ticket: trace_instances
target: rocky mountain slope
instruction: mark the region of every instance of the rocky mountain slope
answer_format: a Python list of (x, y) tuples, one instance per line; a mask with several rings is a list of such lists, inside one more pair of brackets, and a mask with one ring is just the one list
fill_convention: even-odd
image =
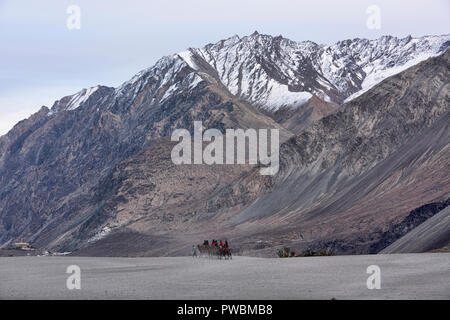
[[(274, 246), (290, 246), (298, 252), (307, 248), (317, 250), (328, 248), (338, 253), (373, 253), (373, 245), (383, 239), (391, 226), (399, 223), (414, 209), (424, 204), (448, 198), (450, 193), (448, 160), (450, 156), (449, 51), (445, 55), (431, 59), (388, 79), (332, 114), (322, 119), (282, 145), (280, 173), (273, 177), (261, 177), (256, 169), (244, 172), (231, 184), (212, 193), (192, 208), (181, 206), (190, 190), (182, 187), (181, 196), (176, 201), (176, 208), (182, 211), (168, 210), (170, 223), (162, 214), (147, 215), (113, 235), (83, 250), (78, 254), (114, 254), (114, 249), (125, 243), (133, 243), (131, 251), (147, 254), (180, 254), (189, 250), (189, 244), (199, 239), (221, 236), (231, 239), (242, 252), (265, 255), (274, 255)], [(136, 172), (150, 171), (150, 163), (133, 166)], [(121, 209), (127, 212), (143, 207), (134, 202), (131, 206), (124, 205)], [(156, 239), (165, 241), (164, 245), (154, 245)], [(141, 212), (153, 212), (147, 208)]]
[[(445, 201), (424, 205), (411, 211), (409, 215), (399, 223), (391, 226), (384, 233), (380, 240), (372, 245), (371, 252), (377, 253), (383, 250), (410, 232), (415, 229), (435, 215), (443, 210), (450, 205), (450, 198)], [(446, 234), (450, 237), (450, 225), (448, 225), (446, 230), (443, 228), (443, 235)], [(438, 246), (424, 251), (426, 251), (440, 247)], [(431, 244), (432, 247), (437, 244)], [(450, 238), (448, 242), (450, 243)]]
[[(309, 42), (297, 43), (281, 37), (271, 37), (256, 33), (242, 39), (237, 37), (163, 58), (152, 67), (141, 72), (118, 88), (100, 86), (84, 90), (55, 102), (51, 109), (44, 107), (36, 114), (16, 125), (7, 135), (0, 137), (0, 245), (5, 246), (22, 237), (35, 246), (94, 255), (159, 255), (187, 253), (191, 245), (206, 238), (229, 237), (235, 244), (235, 248), (270, 255), (274, 246), (290, 244), (298, 249), (332, 247), (336, 252), (354, 253), (367, 252), (393, 222), (400, 221), (412, 210), (424, 204), (448, 198), (450, 192), (448, 167), (449, 151), (449, 52), (442, 54), (448, 45), (448, 36), (397, 39), (391, 36), (375, 40), (353, 39), (327, 47)], [(281, 130), (280, 172), (273, 177), (260, 176), (256, 167), (246, 165), (174, 165), (170, 158), (171, 143), (168, 137), (175, 128), (192, 128), (195, 119), (210, 128), (277, 128)], [(375, 83), (420, 61), (439, 54), (371, 87)]]
[[(252, 237), (252, 243), (262, 240), (269, 246), (290, 242), (299, 249), (307, 247), (331, 247), (338, 252), (369, 252), (372, 241), (377, 241), (390, 223), (403, 219), (411, 210), (430, 202), (447, 199), (450, 192), (448, 160), (450, 156), (449, 65), (450, 53), (424, 62), (384, 81), (366, 93), (346, 104), (333, 114), (321, 119), (314, 125), (282, 145), (280, 171), (278, 175), (260, 183), (268, 187), (248, 202), (249, 206), (233, 215), (231, 223), (246, 234), (246, 241)], [(254, 178), (237, 182), (213, 200), (222, 204), (232, 198), (235, 203), (240, 203), (239, 195), (253, 187)]]
[(399, 253), (419, 253), (450, 246), (450, 208), (446, 208), (441, 211), (421, 224), (416, 228), (381, 251), (382, 254)]
[[(59, 236), (85, 223), (91, 224), (91, 219), (99, 219), (99, 212), (104, 208), (108, 193), (117, 190), (110, 190), (102, 184), (102, 179), (111, 175), (116, 166), (145, 149), (157, 144), (160, 138), (168, 136), (176, 128), (192, 128), (194, 120), (202, 121), (206, 127), (221, 128), (229, 127), (246, 128), (280, 128), (282, 137), (289, 135), (279, 124), (250, 105), (235, 98), (215, 82), (202, 80), (193, 86), (191, 80), (198, 75), (176, 55), (162, 60), (153, 68), (137, 76), (117, 89), (102, 87), (88, 91), (84, 90), (73, 97), (66, 97), (56, 102), (51, 110), (44, 108), (34, 116), (20, 123), (0, 140), (0, 183), (2, 187), (0, 197), (1, 218), (0, 241), (5, 244), (20, 236), (40, 245), (49, 245), (50, 238)], [(165, 156), (170, 157), (170, 151)], [(24, 197), (30, 201), (23, 201)]]

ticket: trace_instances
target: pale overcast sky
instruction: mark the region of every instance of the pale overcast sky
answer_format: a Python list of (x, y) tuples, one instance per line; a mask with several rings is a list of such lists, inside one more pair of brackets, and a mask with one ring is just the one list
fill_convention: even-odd
[[(182, 51), (189, 47), (199, 47), (234, 35), (245, 36), (256, 30), (260, 33), (283, 36), (297, 41), (310, 40), (319, 43), (330, 44), (343, 39), (361, 37), (373, 39), (386, 34), (403, 37), (409, 34), (416, 36), (432, 34), (445, 34), (450, 32), (450, 0), (407, 1), (373, 0), (336, 1), (332, 0), (297, 1), (289, 0), (182, 0), (178, 1), (162, 0), (138, 1), (134, 0), (69, 0), (0, 0), (0, 135), (4, 134), (18, 121), (27, 117), (44, 105), (51, 107), (54, 101), (66, 95), (72, 94), (83, 88), (98, 85), (118, 86), (140, 70), (150, 66), (162, 56)], [(66, 26), (68, 5), (78, 5), (81, 10), (81, 30), (69, 30)], [(366, 10), (371, 5), (377, 5), (381, 10), (381, 30), (369, 29), (366, 25), (367, 15)]]

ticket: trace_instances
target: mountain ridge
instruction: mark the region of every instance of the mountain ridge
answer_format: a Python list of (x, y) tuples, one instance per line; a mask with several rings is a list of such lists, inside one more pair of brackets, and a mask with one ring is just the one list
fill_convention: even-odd
[[(242, 37), (236, 35), (226, 39), (214, 43), (210, 43), (201, 48), (190, 48), (184, 51), (165, 56), (157, 61), (153, 66), (144, 69), (139, 72), (130, 79), (114, 89), (119, 94), (127, 85), (135, 83), (147, 74), (159, 70), (171, 60), (176, 61), (177, 57), (181, 58), (185, 64), (195, 71), (197, 67), (190, 54), (194, 53), (198, 53), (204, 57), (207, 53), (212, 57), (211, 49), (221, 47), (226, 47), (226, 45), (233, 47), (237, 44), (247, 44), (254, 46), (261, 42), (266, 41), (272, 46), (279, 50), (276, 46), (284, 42), (286, 46), (290, 45), (298, 50), (302, 50), (301, 54), (307, 53), (311, 54), (313, 50), (319, 51), (319, 56), (324, 55), (323, 59), (328, 57), (325, 53), (332, 51), (332, 54), (337, 54), (333, 51), (340, 49), (357, 52), (366, 46), (372, 47), (392, 45), (396, 47), (403, 45), (407, 55), (411, 55), (411, 50), (423, 49), (428, 50), (424, 55), (414, 59), (410, 57), (402, 57), (402, 52), (394, 52), (395, 58), (403, 62), (412, 62), (403, 68), (389, 74), (389, 76), (395, 74), (428, 58), (444, 52), (450, 45), (450, 34), (434, 35), (427, 35), (419, 37), (413, 37), (409, 35), (403, 38), (387, 35), (374, 39), (357, 38), (338, 41), (331, 45), (318, 44), (310, 40), (302, 41), (295, 41), (279, 36), (274, 37), (269, 35), (261, 34), (256, 31), (251, 35)], [(99, 87), (112, 88), (99, 85), (97, 86), (83, 89), (73, 95), (67, 96), (74, 98)], [(319, 93), (319, 97), (328, 103), (328, 98), (323, 96), (323, 92), (311, 92), (305, 99), (311, 98), (313, 94)], [(346, 99), (355, 97), (365, 91), (362, 89), (345, 97)], [(224, 84), (232, 94), (240, 95), (238, 91), (234, 90), (230, 85)], [(379, 79), (374, 80), (374, 84), (378, 83), (388, 77), (383, 75)], [(212, 59), (206, 59), (209, 67), (212, 67), (217, 73), (217, 66), (215, 69), (211, 64)], [(240, 97), (254, 103), (258, 101), (253, 101), (244, 95)], [(344, 102), (342, 97), (333, 102), (340, 103)], [(316, 70), (321, 69), (321, 66), (314, 66)], [(221, 68), (225, 72), (231, 72), (230, 70)], [(345, 85), (341, 85), (341, 89), (345, 91)], [(219, 75), (217, 80), (224, 80)], [(371, 84), (366, 90), (374, 85)], [(350, 68), (347, 66), (340, 66), (346, 68)], [(200, 81), (197, 77), (195, 81)], [(290, 84), (290, 88), (295, 87)], [(282, 108), (282, 104), (277, 106)], [(326, 79), (327, 83), (331, 80)], [(302, 103), (307, 102), (302, 100)]]
[[(270, 248), (296, 241), (299, 231), (317, 234), (317, 239), (307, 238), (311, 246), (342, 242), (338, 253), (364, 253), (373, 241), (367, 228), (357, 227), (364, 221), (378, 228), (406, 213), (407, 208), (435, 200), (432, 193), (423, 189), (423, 195), (416, 199), (404, 198), (393, 213), (381, 214), (382, 205), (372, 218), (362, 213), (364, 202), (375, 203), (383, 184), (400, 174), (392, 163), (409, 168), (401, 183), (393, 189), (386, 188), (386, 198), (395, 197), (397, 190), (408, 190), (408, 179), (422, 176), (421, 189), (434, 184), (423, 172), (427, 161), (435, 179), (434, 186), (442, 188), (434, 193), (438, 198), (446, 194), (447, 186), (438, 173), (446, 156), (445, 137), (446, 128), (441, 123), (449, 104), (448, 89), (449, 51), (434, 58), (434, 50), (449, 41), (440, 38), (441, 45), (429, 45), (428, 40), (418, 40), (433, 56), (376, 84), (341, 107), (331, 99), (328, 103), (322, 93), (334, 92), (334, 100), (342, 102), (363, 87), (355, 86), (344, 94), (335, 88), (326, 91), (321, 83), (305, 102), (267, 107), (257, 102), (273, 101), (269, 84), (284, 78), (290, 71), (275, 68), (277, 57), (292, 51), (291, 42), (255, 34), (254, 37), (269, 44), (270, 50), (257, 49), (265, 60), (249, 53), (237, 55), (237, 69), (259, 70), (230, 76), (236, 67), (214, 67), (206, 54), (196, 52), (194, 57), (181, 53), (165, 57), (116, 88), (97, 86), (57, 100), (51, 109), (44, 107), (30, 118), (20, 122), (0, 140), (0, 245), (7, 246), (15, 239), (24, 238), (42, 247), (71, 251), (91, 247), (101, 252), (102, 245), (113, 246), (111, 239), (143, 238), (146, 244), (117, 254), (184, 254), (196, 239), (221, 234), (234, 240), (241, 250), (254, 250), (261, 236)], [(263, 178), (248, 166), (174, 166), (170, 161), (170, 133), (177, 128), (192, 130), (193, 120), (202, 121), (207, 128), (279, 128), (282, 135), (281, 167), (278, 176)], [(341, 203), (362, 180), (377, 185), (365, 193)], [(210, 57), (221, 57), (222, 51), (217, 46), (236, 48), (240, 46), (237, 38), (228, 43), (220, 42), (209, 46)], [(252, 74), (258, 80), (251, 91), (243, 90), (227, 80), (250, 78)], [(434, 152), (427, 151), (426, 146), (432, 135), (421, 137), (422, 129), (436, 126)], [(398, 151), (411, 138), (416, 145), (405, 160)], [(336, 50), (360, 49), (364, 41), (340, 43)], [(400, 62), (415, 61), (408, 52), (392, 50)], [(340, 216), (345, 223), (331, 232), (324, 224), (334, 220)], [(400, 39), (382, 38), (382, 48), (390, 43), (396, 48)], [(314, 76), (310, 83), (315, 83), (318, 74), (306, 58), (306, 65)], [(377, 166), (387, 168), (390, 175), (375, 175)], [(99, 236), (106, 225), (112, 228), (112, 233), (103, 238)], [(344, 79), (345, 84), (363, 69), (357, 68)], [(286, 223), (305, 224), (306, 232)], [(353, 68), (354, 58), (342, 68)], [(261, 91), (252, 91), (264, 79)], [(325, 215), (326, 207), (334, 212)], [(337, 55), (336, 62), (344, 57)]]

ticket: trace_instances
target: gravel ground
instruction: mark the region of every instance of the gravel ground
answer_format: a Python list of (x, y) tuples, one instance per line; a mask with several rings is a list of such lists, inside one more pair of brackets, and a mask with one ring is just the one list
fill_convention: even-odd
[[(408, 254), (322, 257), (277, 259), (242, 257), (235, 257), (230, 261), (201, 258), (180, 257), (170, 258), (110, 258), (76, 257), (8, 257), (0, 258), (0, 299), (333, 299), (450, 299), (450, 253), (431, 253), (429, 254)], [(81, 269), (81, 290), (67, 290), (66, 281), (69, 276), (66, 272), (68, 265), (78, 265)], [(381, 289), (368, 290), (366, 281), (369, 276), (366, 272), (368, 265), (378, 265), (381, 269)]]

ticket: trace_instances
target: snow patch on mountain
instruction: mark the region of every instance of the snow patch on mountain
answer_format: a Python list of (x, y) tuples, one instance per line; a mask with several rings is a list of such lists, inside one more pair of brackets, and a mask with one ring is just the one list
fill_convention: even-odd
[[(361, 85), (361, 90), (354, 93), (345, 99), (345, 103), (363, 94), (374, 86), (387, 78), (399, 73), (423, 61), (441, 54), (446, 48), (442, 47), (449, 40), (449, 35), (443, 36), (430, 36), (419, 38), (414, 38), (408, 37), (400, 40), (400, 45), (393, 40), (388, 47), (388, 52), (384, 52), (381, 57), (371, 62), (367, 62), (362, 69), (366, 75)], [(397, 40), (395, 37), (391, 39)]]
[(198, 68), (194, 61), (193, 62), (192, 53), (188, 50), (184, 51), (179, 53), (178, 54), (192, 69), (197, 70)]
[(402, 65), (397, 66), (390, 68), (384, 69), (373, 67), (364, 80), (361, 85), (362, 89), (346, 98), (344, 102), (347, 102), (352, 100), (366, 92), (382, 81), (407, 69), (431, 57), (431, 56), (427, 54), (423, 54), (418, 57), (413, 59)]
[(67, 106), (66, 110), (74, 110), (76, 109), (89, 99), (90, 96), (99, 89), (100, 86), (96, 86), (90, 88), (84, 89), (77, 93), (78, 94), (73, 95)]
[(277, 110), (282, 107), (298, 107), (307, 102), (312, 96), (312, 94), (308, 92), (295, 92), (289, 91), (288, 86), (281, 84), (277, 82), (270, 78), (268, 85), (268, 93), (266, 97), (265, 104), (270, 110)]
[(192, 89), (202, 80), (195, 77), (194, 71), (192, 71), (185, 76), (177, 77), (183, 69), (191, 66), (183, 59), (189, 57), (188, 51), (181, 55), (177, 54), (166, 56), (157, 61), (155, 65), (149, 68), (142, 70), (131, 79), (115, 89), (114, 98), (114, 102), (121, 104), (129, 104), (133, 102), (141, 91), (150, 84), (151, 86), (151, 92), (154, 96), (152, 101), (156, 101), (158, 96), (162, 96), (159, 100), (160, 103), (167, 99), (178, 90), (182, 90), (186, 87)]

